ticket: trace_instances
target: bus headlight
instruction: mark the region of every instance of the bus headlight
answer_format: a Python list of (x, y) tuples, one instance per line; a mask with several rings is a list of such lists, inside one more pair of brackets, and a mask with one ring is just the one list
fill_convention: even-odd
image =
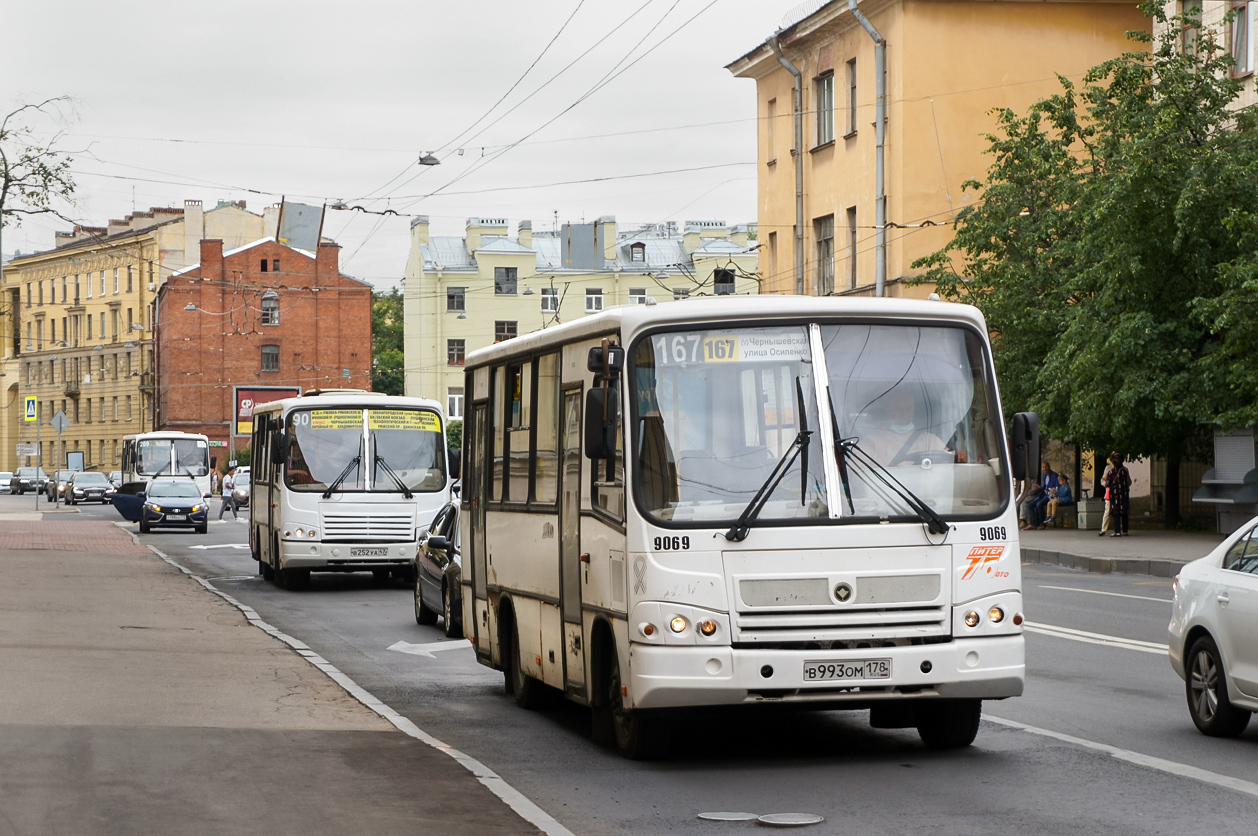
[(994, 623), (1000, 623), (1005, 618), (1005, 611), (999, 606), (992, 606), (989, 610), (988, 615), (990, 620)]
[(975, 611), (971, 610), (965, 614), (964, 619), (965, 626), (973, 628), (977, 626), (980, 622), (980, 615)]
[(675, 633), (681, 633), (685, 631), (688, 625), (687, 620), (681, 616), (674, 616), (669, 623), (670, 629)]
[(717, 622), (709, 619), (704, 621), (699, 624), (699, 632), (706, 637), (712, 637), (717, 631)]

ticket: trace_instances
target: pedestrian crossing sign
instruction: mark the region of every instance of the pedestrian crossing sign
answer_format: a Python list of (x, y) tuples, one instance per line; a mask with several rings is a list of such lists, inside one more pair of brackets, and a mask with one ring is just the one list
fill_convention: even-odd
[(33, 396), (25, 396), (25, 422), (37, 422), (37, 399)]

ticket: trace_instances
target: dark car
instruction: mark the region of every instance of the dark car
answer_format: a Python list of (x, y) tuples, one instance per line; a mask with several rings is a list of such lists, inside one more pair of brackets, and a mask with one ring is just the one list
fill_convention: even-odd
[(42, 468), (30, 467), (19, 467), (10, 481), (9, 490), (10, 494), (24, 494), (28, 491), (43, 491), (48, 481), (47, 475)]
[(250, 492), (250, 472), (237, 472), (233, 480), (234, 487), (233, 492), (237, 506), (241, 508), (246, 508), (249, 506)]
[(44, 491), (49, 502), (54, 502), (62, 500), (66, 495), (66, 486), (70, 478), (74, 475), (75, 471), (64, 469), (54, 471), (53, 477), (47, 481)]
[(208, 502), (193, 479), (159, 478), (152, 481), (148, 486), (139, 522), (139, 531), (144, 534), (156, 527), (194, 528), (197, 533), (208, 533)]
[(414, 597), (416, 622), (422, 625), (436, 624), (439, 612), (444, 621), (445, 633), (450, 638), (463, 638), (461, 590), (461, 565), (458, 504), (450, 503), (443, 507), (434, 518), (428, 532), (422, 536), (417, 546)]
[(115, 488), (105, 474), (93, 471), (75, 472), (65, 486), (64, 495), (66, 503), (71, 505), (83, 502), (100, 502), (104, 504), (111, 502), (116, 492)]

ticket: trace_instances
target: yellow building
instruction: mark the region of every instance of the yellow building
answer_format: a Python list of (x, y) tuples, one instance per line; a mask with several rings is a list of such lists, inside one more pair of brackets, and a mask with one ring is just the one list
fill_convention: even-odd
[[(817, 9), (800, 19), (784, 21), (785, 27), (727, 67), (736, 77), (756, 80), (758, 124), (758, 220), (764, 292), (873, 295), (882, 287), (887, 296), (926, 296), (933, 288), (904, 286), (914, 260), (946, 246), (955, 214), (976, 197), (960, 189), (964, 180), (983, 179), (991, 161), (983, 135), (995, 129), (994, 107), (1024, 112), (1032, 102), (1060, 91), (1058, 73), (1077, 83), (1089, 68), (1138, 46), (1125, 37), (1127, 30), (1149, 30), (1150, 23), (1131, 0), (1086, 0), (1034, 2), (1015, 0), (863, 0), (854, 13), (848, 0), (802, 5), (801, 10)], [(877, 129), (879, 111), (884, 112), (882, 137)], [(878, 85), (878, 59), (886, 68)], [(880, 143), (883, 177), (877, 174)]]
[[(153, 376), (151, 304), (161, 283), (172, 273), (198, 262), (201, 239), (221, 239), (228, 249), (274, 234), (278, 210), (271, 207), (262, 216), (248, 211), (242, 202), (223, 202), (207, 212), (200, 201), (190, 200), (181, 208), (156, 208), (111, 221), (107, 227), (77, 227), (70, 233), (57, 233), (54, 249), (15, 257), (5, 266), (0, 291), (0, 374), (5, 395), (0, 401), (0, 470), (37, 464), (37, 458), (49, 472), (65, 463), (67, 451), (82, 450), (87, 466), (104, 472), (118, 468), (122, 436), (152, 429)], [(41, 456), (17, 458), (17, 443), (34, 443), (39, 439)], [(38, 424), (23, 421), (25, 398), (36, 397)], [(59, 440), (50, 422), (59, 411), (71, 421)]]
[(443, 401), (451, 418), (463, 417), (463, 362), (467, 352), (619, 304), (671, 303), (691, 296), (758, 293), (759, 283), (753, 229), (744, 224), (728, 228), (723, 221), (687, 221), (680, 232), (670, 223), (618, 230), (615, 218), (605, 216), (589, 224), (564, 224), (558, 231), (534, 232), (530, 221), (520, 221), (516, 238), (509, 237), (510, 224), (503, 218), (468, 218), (464, 237), (429, 236), (429, 218), (420, 215), (411, 224), (411, 243), (404, 284), (405, 393)]

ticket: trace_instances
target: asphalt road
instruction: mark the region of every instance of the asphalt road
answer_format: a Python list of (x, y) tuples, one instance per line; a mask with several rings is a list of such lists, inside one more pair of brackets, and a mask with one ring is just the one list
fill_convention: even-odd
[[(368, 575), (315, 575), (309, 592), (288, 592), (262, 581), (248, 552), (244, 523), (211, 522), (209, 534), (153, 533), (143, 538), (326, 658), (363, 687), (434, 736), (480, 760), (576, 834), (721, 833), (749, 830), (751, 824), (716, 824), (695, 819), (704, 811), (805, 812), (826, 816), (826, 823), (804, 829), (813, 833), (972, 834), (978, 832), (1157, 834), (1184, 832), (1252, 833), (1258, 816), (1258, 720), (1237, 740), (1212, 740), (1197, 733), (1186, 711), (1182, 683), (1170, 668), (1164, 651), (1171, 582), (1146, 576), (1093, 575), (1046, 566), (1024, 566), (1028, 621), (1028, 687), (1023, 698), (985, 704), (985, 720), (975, 745), (961, 752), (928, 753), (914, 732), (870, 730), (865, 712), (704, 711), (687, 717), (671, 760), (636, 764), (594, 746), (588, 738), (588, 711), (562, 703), (539, 713), (520, 710), (503, 692), (501, 675), (476, 664), (470, 646), (445, 639), (439, 628), (415, 625), (409, 587), (376, 585)], [(388, 649), (397, 642), (439, 647), (422, 656)], [(83, 514), (117, 517), (111, 508), (85, 508)]]

